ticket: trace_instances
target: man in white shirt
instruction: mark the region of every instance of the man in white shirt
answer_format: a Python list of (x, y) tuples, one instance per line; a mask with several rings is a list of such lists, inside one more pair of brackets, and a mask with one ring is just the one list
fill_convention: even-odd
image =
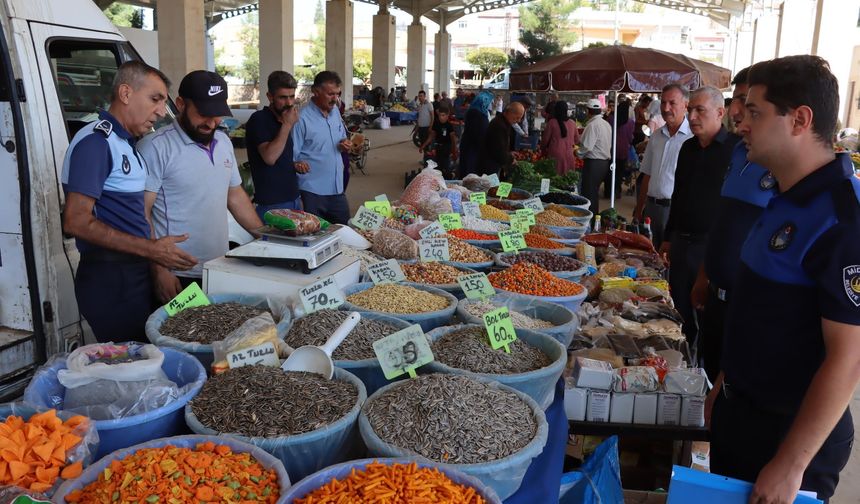
[(417, 114), (416, 128), (413, 132), (417, 131), (419, 145), (423, 144), (426, 140), (435, 118), (434, 107), (427, 99), (426, 93), (423, 89), (419, 91), (418, 97)]
[(597, 216), (599, 212), (599, 188), (610, 169), (612, 136), (612, 126), (602, 118), (602, 108), (598, 99), (590, 99), (587, 104), (589, 118), (582, 135), (581, 148), (578, 155), (584, 159), (584, 166), (582, 174), (582, 195), (589, 199), (591, 203), (589, 209)]
[(664, 239), (664, 233), (669, 214), (671, 200), (674, 187), (674, 178), (678, 154), (683, 143), (692, 136), (686, 116), (686, 112), (690, 92), (685, 86), (673, 83), (664, 87), (661, 94), (660, 113), (666, 124), (652, 133), (639, 170), (643, 175), (636, 207), (632, 217), (642, 222), (646, 217), (650, 217), (653, 244), (658, 250)]

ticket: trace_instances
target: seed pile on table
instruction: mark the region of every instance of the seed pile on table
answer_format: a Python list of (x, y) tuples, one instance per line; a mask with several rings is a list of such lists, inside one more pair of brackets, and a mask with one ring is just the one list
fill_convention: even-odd
[(539, 213), (535, 216), (536, 224), (560, 227), (577, 227), (581, 225), (562, 215), (552, 210), (545, 210)]
[[(340, 325), (344, 321), (348, 318), (349, 312), (327, 309), (322, 309), (295, 320), (285, 338), (285, 342), (294, 348), (306, 345), (322, 346)], [(386, 322), (362, 317), (358, 324), (335, 350), (332, 356), (335, 360), (356, 360), (371, 359), (376, 357), (372, 346), (373, 342), (398, 331), (397, 327)]]
[(403, 222), (398, 219), (387, 217), (383, 222), (382, 227), (402, 231), (404, 230), (406, 226)]
[(412, 282), (437, 285), (456, 284), (458, 276), (465, 273), (452, 266), (436, 262), (420, 262), (413, 264), (401, 264), (401, 268), (407, 280)]
[(586, 265), (575, 259), (550, 252), (530, 252), (526, 251), (518, 254), (504, 254), (499, 258), (503, 262), (511, 265), (523, 262), (528, 262), (539, 266), (549, 271), (555, 272), (562, 271), (578, 271)]
[(449, 307), (449, 299), (442, 296), (404, 285), (390, 284), (381, 284), (370, 288), (347, 297), (347, 301), (355, 305), (369, 310), (390, 313), (406, 314), (430, 312), (442, 310)]
[(553, 203), (565, 205), (583, 205), (588, 203), (588, 200), (584, 197), (563, 192), (549, 192), (551, 193), (544, 194), (539, 197), (542, 202), (547, 203)]
[(493, 273), (488, 276), (490, 282), (495, 288), (517, 293), (536, 296), (561, 297), (574, 296), (582, 293), (585, 289), (582, 285), (555, 277), (552, 273), (534, 264), (526, 262), (521, 262), (501, 272)]
[(530, 228), (529, 232), (532, 233), (549, 238), (555, 238), (557, 239), (562, 237), (557, 234), (545, 226), (541, 225), (535, 225)]
[(448, 366), (476, 373), (499, 374), (511, 374), (528, 372), (545, 367), (551, 364), (551, 360), (539, 349), (519, 339), (509, 344), (510, 354), (501, 349), (497, 350), (492, 349), (486, 330), (482, 327), (476, 326), (471, 326), (449, 332), (431, 344), (435, 360)]
[(437, 374), (428, 374), (399, 383), (365, 404), (364, 411), (374, 432), (385, 442), (417, 453), (436, 462), (463, 464), (486, 462), (503, 458), (519, 451), (536, 436), (537, 423), (530, 405), (513, 393), (464, 376)]
[(490, 241), (499, 239), (497, 234), (488, 234), (466, 229), (454, 229), (448, 231), (447, 234), (454, 237), (464, 240), (471, 240)]
[(510, 226), (506, 224), (498, 222), (489, 221), (482, 218), (478, 218), (469, 216), (462, 216), (461, 221), (463, 228), (477, 231), (496, 232), (508, 230)]
[[(509, 309), (511, 320), (515, 328), (534, 329), (542, 329), (554, 327), (553, 323), (544, 320), (533, 318), (520, 312)], [(470, 315), (481, 318), (486, 313), (501, 307), (486, 301), (478, 301), (476, 302), (470, 302), (465, 305), (466, 310)]]
[(448, 237), (449, 251), (450, 261), (464, 263), (475, 263), (490, 262), (494, 260), (488, 253), (464, 241), (454, 237)]
[(188, 308), (168, 318), (162, 325), (160, 329), (161, 334), (186, 342), (197, 342), (207, 344), (222, 340), (230, 333), (242, 325), (246, 321), (267, 311), (257, 307), (244, 305), (233, 302), (228, 302)]
[(480, 207), (481, 217), (485, 219), (490, 219), (500, 221), (508, 222), (510, 219), (509, 215), (506, 212), (494, 207), (490, 205), (482, 204)]
[(555, 204), (548, 204), (544, 208), (549, 211), (553, 211), (565, 217), (580, 217), (586, 215), (580, 208), (580, 211), (576, 211), (567, 207), (561, 205)]
[(517, 209), (522, 208), (522, 204), (514, 204), (509, 201), (495, 199), (491, 199), (486, 203), (501, 210), (512, 211)]
[(547, 249), (557, 249), (566, 248), (561, 244), (538, 234), (532, 233), (525, 233), (524, 238), (528, 247), (532, 248)]
[(334, 379), (330, 381), (315, 373), (301, 372), (286, 372), (276, 367), (253, 365), (231, 369), (208, 379), (197, 396), (189, 403), (194, 414), (203, 426), (224, 433), (234, 433), (254, 437), (278, 437), (294, 435), (315, 430), (330, 424), (345, 416), (357, 403), (358, 391), (352, 383)]

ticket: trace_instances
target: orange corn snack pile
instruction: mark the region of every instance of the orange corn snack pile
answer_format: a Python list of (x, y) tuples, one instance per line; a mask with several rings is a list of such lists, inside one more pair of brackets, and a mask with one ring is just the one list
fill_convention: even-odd
[(207, 442), (198, 444), (194, 450), (168, 445), (162, 448), (142, 449), (121, 460), (113, 460), (94, 482), (81, 489), (69, 493), (65, 498), (66, 502), (83, 504), (121, 502), (182, 504), (192, 502), (256, 502), (275, 503), (280, 495), (280, 486), (276, 472), (264, 468), (247, 453), (235, 453), (227, 446)]
[(9, 416), (0, 426), (0, 484), (17, 486), (36, 492), (46, 492), (52, 488), (58, 477), (69, 479), (79, 476), (82, 471), (82, 465), (80, 461), (68, 465), (67, 454), (83, 440), (78, 434), (87, 428), (88, 418), (81, 416), (74, 416), (64, 422), (57, 416), (56, 410), (52, 409), (44, 412), (35, 414), (25, 421), (20, 416)]
[(377, 504), (428, 504), (435, 503), (458, 504), (486, 504), (484, 498), (480, 496), (474, 488), (455, 483), (436, 468), (418, 468), (417, 463), (403, 464), (396, 463), (391, 465), (375, 462), (367, 465), (364, 470), (353, 469), (348, 477), (341, 480), (333, 479), (327, 484), (315, 490), (304, 497), (293, 500), (294, 504), (325, 504), (348, 503)]

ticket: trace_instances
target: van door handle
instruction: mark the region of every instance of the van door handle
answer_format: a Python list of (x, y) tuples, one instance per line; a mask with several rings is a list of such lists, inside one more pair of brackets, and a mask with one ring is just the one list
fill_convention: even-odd
[(14, 142), (11, 140), (7, 140), (4, 145), (4, 146), (8, 153), (12, 153), (14, 152), (16, 147)]

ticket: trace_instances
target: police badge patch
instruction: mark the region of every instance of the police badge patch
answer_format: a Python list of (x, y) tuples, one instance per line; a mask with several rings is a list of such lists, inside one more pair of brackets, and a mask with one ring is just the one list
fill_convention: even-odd
[(856, 307), (860, 307), (860, 265), (854, 265), (843, 268), (843, 284), (846, 294), (849, 299)]
[(760, 188), (763, 190), (770, 190), (776, 185), (776, 181), (770, 171), (768, 171), (761, 177), (760, 182)]
[(122, 166), (121, 164), (123, 174), (129, 175), (131, 168), (130, 162), (128, 158), (125, 154), (123, 154), (122, 159)]
[(771, 237), (769, 245), (772, 250), (777, 251), (785, 250), (790, 244), (796, 232), (796, 226), (792, 223), (786, 223), (777, 230)]

